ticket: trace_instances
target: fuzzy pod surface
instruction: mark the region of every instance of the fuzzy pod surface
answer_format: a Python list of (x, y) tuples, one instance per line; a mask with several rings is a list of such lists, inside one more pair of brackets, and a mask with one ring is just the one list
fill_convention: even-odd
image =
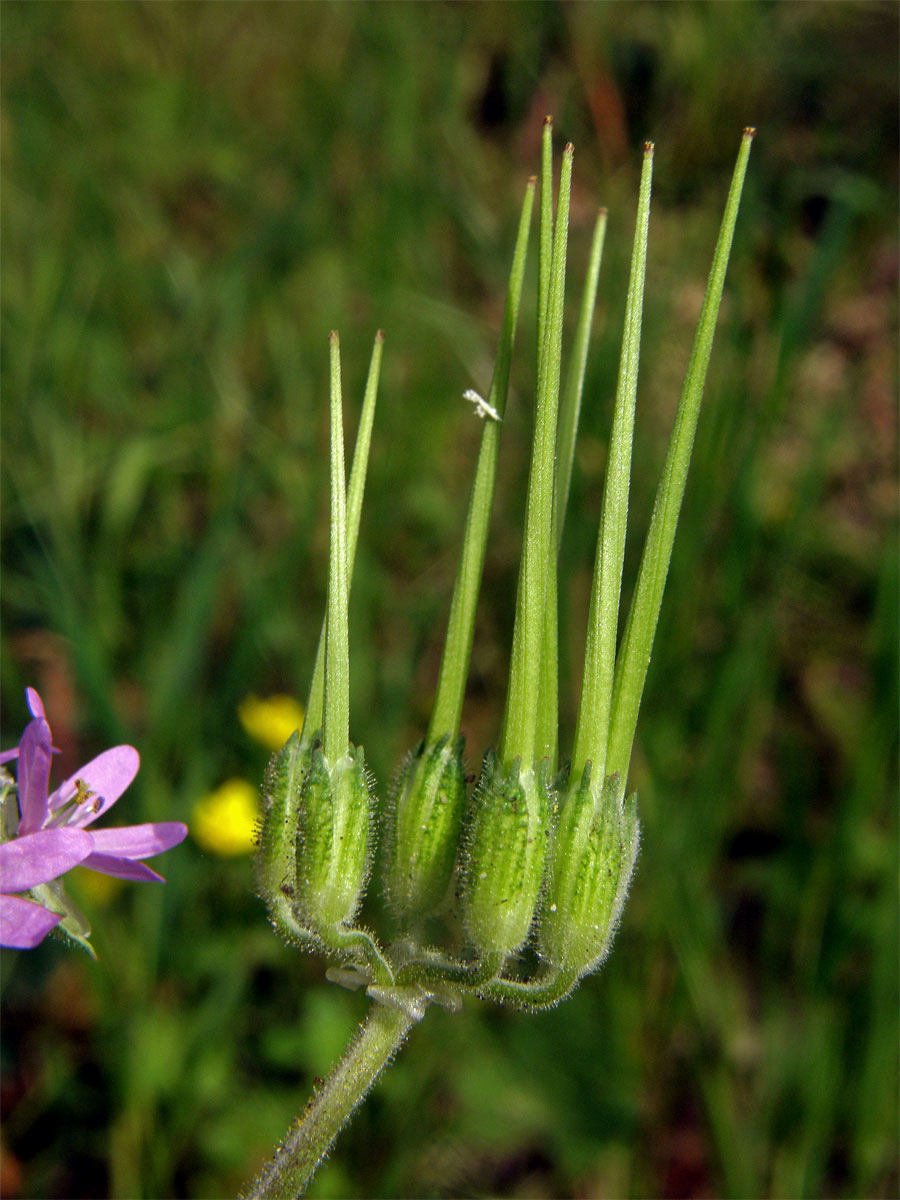
[(385, 885), (389, 901), (402, 922), (412, 923), (432, 913), (443, 902), (451, 883), (466, 803), (466, 782), (462, 756), (464, 739), (453, 739), (447, 733), (429, 748), (423, 743), (404, 763), (397, 780), (392, 818), (392, 841)]
[(272, 909), (283, 895), (292, 893), (295, 885), (296, 861), (296, 834), (303, 781), (310, 769), (312, 758), (311, 747), (303, 744), (300, 734), (295, 732), (280, 750), (273, 755), (268, 764), (261, 789), (262, 813), (256, 858), (256, 873), (259, 895)]
[(572, 785), (562, 805), (550, 855), (547, 887), (538, 928), (538, 942), (542, 956), (559, 969), (583, 975), (600, 965), (608, 953), (625, 901), (638, 850), (639, 839), (636, 794), (623, 798), (618, 775), (609, 776), (602, 784), (592, 784), (591, 763), (586, 764), (581, 779)]
[(523, 770), (517, 758), (506, 770), (494, 754), (487, 754), (475, 798), (475, 809), (468, 841), (464, 901), (466, 930), (473, 947), (482, 956), (504, 958), (518, 949), (528, 937), (542, 882), (550, 827), (551, 798), (545, 766)]
[(314, 930), (329, 929), (352, 921), (363, 895), (371, 867), (372, 799), (362, 749), (352, 747), (331, 767), (320, 746), (312, 750), (310, 767), (301, 785), (295, 837), (296, 866), (294, 884), (294, 906), (297, 916)]

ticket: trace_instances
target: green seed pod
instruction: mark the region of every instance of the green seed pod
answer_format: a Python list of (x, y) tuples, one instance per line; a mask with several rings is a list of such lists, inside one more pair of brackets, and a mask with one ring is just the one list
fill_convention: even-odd
[(562, 808), (550, 856), (549, 878), (537, 935), (542, 955), (556, 967), (582, 975), (599, 967), (608, 952), (623, 908), (638, 849), (639, 835), (635, 793), (626, 800), (621, 796), (618, 775), (608, 776), (600, 789), (591, 786), (591, 762), (586, 763), (580, 782), (572, 786)]
[(295, 841), (302, 782), (309, 770), (312, 758), (311, 746), (303, 746), (300, 734), (295, 732), (269, 762), (262, 786), (262, 816), (256, 860), (257, 883), (260, 896), (271, 908), (276, 907), (286, 888), (292, 890), (295, 876)]
[(315, 931), (351, 922), (357, 910), (369, 875), (372, 826), (370, 790), (361, 748), (352, 748), (330, 768), (320, 745), (312, 750), (310, 767), (301, 784), (295, 838), (296, 867), (294, 881), (293, 908), (298, 919)]
[(453, 743), (447, 733), (428, 749), (422, 744), (403, 764), (396, 784), (391, 847), (385, 883), (388, 899), (399, 917), (408, 924), (431, 914), (445, 898), (451, 881), (466, 803), (466, 784), (462, 756), (464, 741), (460, 738)]
[(527, 938), (541, 886), (548, 842), (551, 804), (545, 768), (523, 770), (517, 758), (506, 771), (492, 752), (486, 756), (475, 798), (475, 810), (468, 847), (464, 906), (466, 927), (473, 946), (482, 957), (498, 956), (502, 959), (519, 948)]

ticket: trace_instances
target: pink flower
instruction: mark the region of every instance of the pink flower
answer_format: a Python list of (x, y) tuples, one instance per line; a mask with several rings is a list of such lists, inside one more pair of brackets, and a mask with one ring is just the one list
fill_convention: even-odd
[(34, 948), (62, 918), (34, 902), (11, 893), (24, 892), (58, 877), (85, 860), (93, 850), (93, 838), (83, 830), (61, 828), (26, 834), (0, 846), (0, 945), (18, 948)]
[[(0, 763), (18, 758), (18, 823), (12, 840), (1, 847), (3, 911), (22, 914), (21, 904), (41, 908), (21, 899), (8, 909), (12, 891), (22, 891), (57, 877), (79, 862), (92, 870), (130, 880), (163, 882), (163, 878), (140, 861), (180, 844), (188, 830), (182, 822), (163, 822), (87, 831), (120, 797), (138, 773), (139, 755), (133, 747), (124, 744), (102, 752), (49, 793), (50, 766), (53, 752), (51, 731), (39, 694), (30, 687), (25, 691), (32, 717), (23, 734), (17, 749), (0, 755)], [(55, 918), (29, 945), (35, 945), (59, 919)], [(7, 941), (7, 920), (4, 914), (2, 944), (20, 944)], [(78, 852), (72, 863), (64, 855)], [(7, 863), (18, 865), (9, 867), (11, 883), (7, 880)], [(18, 887), (22, 877), (33, 881)], [(27, 845), (27, 851), (15, 849)]]

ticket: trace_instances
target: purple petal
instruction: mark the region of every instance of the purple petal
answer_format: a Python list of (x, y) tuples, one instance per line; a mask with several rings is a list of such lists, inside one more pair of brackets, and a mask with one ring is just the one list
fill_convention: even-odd
[(187, 826), (179, 822), (163, 822), (96, 830), (91, 831), (95, 852), (112, 855), (126, 859), (142, 859), (165, 851), (180, 843), (187, 836)]
[(103, 752), (72, 775), (50, 797), (49, 805), (50, 811), (54, 811), (76, 795), (78, 781), (84, 784), (94, 796), (92, 801), (78, 809), (67, 823), (72, 826), (83, 827), (90, 824), (110, 808), (124, 792), (136, 776), (140, 763), (138, 751), (129, 745), (121, 745)]
[(93, 853), (84, 860), (83, 866), (101, 873), (132, 881), (165, 882), (164, 878), (143, 864), (129, 859), (112, 855)]
[(1, 765), (18, 757), (19, 753), (19, 748), (18, 746), (10, 750), (1, 752), (0, 753), (0, 765)]
[(52, 745), (52, 737), (49, 724), (43, 717), (35, 717), (26, 727), (19, 744), (18, 782), (19, 804), (22, 817), (19, 828), (24, 835), (40, 829), (47, 815), (48, 803), (48, 788), (50, 772)]
[(46, 934), (60, 922), (62, 917), (47, 910), (35, 903), (13, 896), (0, 896), (0, 945), (22, 949), (30, 949), (40, 943)]
[(93, 838), (83, 830), (60, 828), (28, 834), (0, 845), (0, 887), (5, 894), (25, 891), (56, 878), (87, 858), (93, 850)]
[(39, 717), (46, 720), (46, 715), (40, 695), (34, 688), (26, 687), (25, 691), (28, 707), (33, 717)]

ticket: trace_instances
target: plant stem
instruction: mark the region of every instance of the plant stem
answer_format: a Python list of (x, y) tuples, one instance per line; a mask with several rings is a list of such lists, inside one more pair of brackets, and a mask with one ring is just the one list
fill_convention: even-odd
[(397, 985), (445, 983), (474, 990), (493, 980), (502, 966), (501, 955), (488, 955), (483, 960), (472, 963), (464, 963), (453, 960), (440, 953), (434, 953), (424, 950), (416, 961), (405, 964), (397, 973)]
[(349, 659), (346, 489), (344, 463), (340, 354), (338, 333), (333, 331), (330, 336), (331, 374), (330, 403), (331, 433), (331, 523), (325, 666), (323, 741), (325, 757), (331, 769), (346, 754), (349, 741)]
[(618, 773), (623, 785), (626, 779), (642, 693), (649, 662), (686, 481), (709, 361), (754, 129), (744, 131), (721, 226), (689, 362), (641, 560), (636, 587), (615, 666), (608, 747), (605, 774)]
[(597, 219), (568, 380), (558, 413), (556, 484), (552, 524), (551, 552), (548, 559), (541, 662), (539, 722), (537, 738), (537, 759), (548, 758), (550, 776), (556, 775), (558, 755), (558, 554), (566, 512), (591, 325), (595, 303), (607, 216), (605, 209), (601, 209)]
[(478, 993), (485, 998), (501, 1003), (507, 1003), (526, 1011), (535, 1011), (539, 1009), (553, 1007), (568, 996), (577, 984), (579, 977), (576, 971), (553, 970), (540, 980), (528, 981), (494, 979)]
[(555, 504), (557, 551), (561, 542), (569, 494), (591, 329), (596, 302), (600, 269), (608, 217), (606, 208), (600, 208), (596, 219), (587, 271), (566, 386), (560, 400), (557, 441), (557, 484)]
[[(352, 580), (353, 568), (360, 520), (383, 349), (384, 335), (380, 329), (376, 334), (369, 369), (347, 492), (347, 528), (346, 543), (348, 596)], [(303, 729), (303, 745), (309, 745), (314, 735), (321, 730), (324, 713), (326, 616), (322, 623)]]
[[(541, 405), (541, 381), (552, 397), (552, 415), (548, 435), (552, 438), (551, 463), (549, 469), (550, 507), (540, 642), (536, 717), (533, 758), (536, 764), (547, 758), (551, 777), (555, 774), (558, 742), (558, 587), (556, 557), (556, 467), (563, 310), (569, 211), (568, 183), (564, 189), (564, 181), (570, 177), (572, 146), (568, 144), (564, 153), (551, 258), (549, 287), (545, 326), (540, 341), (538, 361), (538, 405)], [(548, 193), (548, 207), (553, 204)]]
[(551, 273), (547, 327), (539, 377), (522, 555), (520, 567), (506, 709), (499, 759), (506, 767), (518, 756), (527, 770), (535, 764), (538, 738), (542, 645), (545, 639), (544, 620), (547, 567), (553, 536), (552, 518), (555, 489), (556, 435), (567, 243), (573, 148), (569, 143), (564, 152), (559, 187)]
[(337, 926), (317, 930), (318, 936), (329, 949), (345, 952), (355, 952), (362, 956), (372, 970), (375, 981), (382, 986), (391, 986), (394, 982), (393, 971), (374, 937), (365, 930), (358, 928), (345, 928)]
[[(476, 605), (481, 583), (499, 449), (500, 423), (486, 418), (469, 506), (459, 569), (453, 593), (447, 634), (426, 745), (431, 747), (446, 733), (455, 738), (459, 727), (473, 638)], [(522, 208), (495, 368), (488, 400), (501, 419), (505, 413), (510, 373), (524, 274), (535, 188), (535, 182), (529, 180)]]
[(537, 345), (537, 372), (540, 379), (544, 352), (550, 297), (550, 283), (554, 233), (553, 218), (553, 164), (552, 119), (549, 115), (545, 118), (543, 127), (539, 222), (538, 292)]
[(271, 1160), (266, 1165), (245, 1194), (245, 1200), (284, 1200), (302, 1195), (320, 1163), (330, 1149), (342, 1128), (373, 1086), (381, 1072), (401, 1047), (413, 1023), (408, 1014), (376, 1003), (342, 1058), (332, 1069), (324, 1083), (316, 1090)]
[(645, 146), (630, 271), (622, 347), (597, 548), (585, 656), (584, 676), (572, 761), (572, 780), (579, 781), (587, 760), (593, 761), (594, 777), (601, 785), (605, 771), (627, 524), (634, 422), (638, 379), (653, 164), (653, 144), (648, 142)]

